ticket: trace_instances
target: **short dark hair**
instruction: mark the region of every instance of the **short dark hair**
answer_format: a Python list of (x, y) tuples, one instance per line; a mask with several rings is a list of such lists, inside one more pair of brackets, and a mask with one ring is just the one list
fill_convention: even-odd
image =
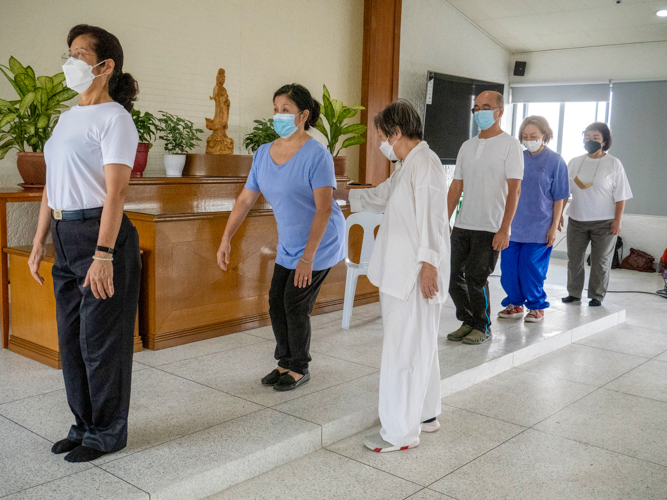
[(413, 105), (408, 101), (403, 99), (399, 99), (386, 107), (374, 117), (374, 124), (377, 130), (381, 131), (388, 137), (396, 133), (398, 129), (406, 138), (423, 140), (423, 130), (421, 118)]
[(308, 110), (309, 112), (309, 117), (304, 126), (304, 130), (308, 130), (312, 126), (314, 127), (320, 116), (320, 106), (318, 102), (313, 99), (311, 94), (307, 88), (299, 84), (294, 83), (292, 84), (284, 85), (275, 92), (273, 98), (274, 102), (277, 96), (285, 95), (294, 102), (300, 112)]
[(587, 126), (582, 135), (585, 136), (586, 132), (592, 131), (596, 131), (600, 133), (603, 137), (604, 146), (601, 148), (605, 152), (609, 150), (612, 144), (612, 135), (611, 131), (609, 127), (606, 123), (602, 122), (595, 122)]
[(74, 40), (80, 36), (84, 35), (90, 37), (92, 41), (92, 48), (97, 58), (97, 62), (109, 59), (113, 60), (115, 64), (114, 70), (109, 78), (108, 85), (108, 91), (111, 98), (120, 104), (129, 112), (133, 110), (133, 102), (136, 101), (139, 90), (137, 81), (133, 78), (131, 74), (122, 72), (124, 57), (122, 47), (117, 37), (102, 28), (85, 24), (79, 24), (71, 29), (66, 40), (69, 48)]

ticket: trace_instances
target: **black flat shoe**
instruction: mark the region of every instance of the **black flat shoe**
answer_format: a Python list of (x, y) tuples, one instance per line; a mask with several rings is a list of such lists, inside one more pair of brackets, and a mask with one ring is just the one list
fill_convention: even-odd
[(287, 374), (285, 376), (281, 377), (279, 381), (273, 386), (274, 390), (281, 391), (289, 391), (295, 389), (301, 385), (307, 383), (310, 379), (309, 373), (305, 373), (297, 382), (291, 375)]
[(596, 299), (591, 299), (589, 302), (589, 307), (596, 307), (601, 306), (602, 302)]
[(579, 298), (575, 297), (571, 295), (568, 296), (562, 299), (562, 302), (565, 303), (570, 303), (579, 302), (582, 300)]
[(278, 382), (284, 375), (288, 373), (287, 371), (281, 373), (278, 369), (274, 369), (274, 370), (263, 378), (261, 380), (262, 385), (268, 386), (272, 386)]
[(72, 463), (76, 463), (87, 462), (95, 460), (107, 454), (107, 452), (102, 451), (82, 445), (76, 448), (65, 456), (65, 461)]
[(66, 438), (54, 443), (51, 452), (55, 454), (60, 454), (69, 452), (80, 446), (81, 446), (81, 442), (72, 441)]

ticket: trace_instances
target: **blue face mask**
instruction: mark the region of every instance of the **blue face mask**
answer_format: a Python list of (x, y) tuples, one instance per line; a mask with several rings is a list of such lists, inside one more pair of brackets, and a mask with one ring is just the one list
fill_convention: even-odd
[(494, 116), (494, 110), (482, 110), (474, 112), (474, 118), (476, 123), (481, 130), (485, 130), (489, 128), (494, 125), (495, 121)]
[(291, 114), (282, 114), (278, 113), (273, 116), (273, 125), (274, 129), (279, 136), (283, 138), (287, 138), (294, 134), (298, 129), (294, 122), (297, 115)]

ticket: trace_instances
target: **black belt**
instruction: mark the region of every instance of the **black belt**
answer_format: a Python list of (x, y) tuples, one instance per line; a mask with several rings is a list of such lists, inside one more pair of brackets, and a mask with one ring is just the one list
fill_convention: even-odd
[(70, 211), (58, 210), (52, 210), (52, 218), (56, 220), (82, 220), (101, 217), (103, 208), (91, 208), (93, 209), (74, 210)]

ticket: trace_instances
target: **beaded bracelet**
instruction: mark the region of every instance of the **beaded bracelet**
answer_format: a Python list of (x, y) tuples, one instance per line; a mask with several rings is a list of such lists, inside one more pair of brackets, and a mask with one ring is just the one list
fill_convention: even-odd
[(93, 260), (105, 261), (109, 261), (109, 262), (113, 261), (113, 258), (103, 258), (95, 256), (92, 256)]

